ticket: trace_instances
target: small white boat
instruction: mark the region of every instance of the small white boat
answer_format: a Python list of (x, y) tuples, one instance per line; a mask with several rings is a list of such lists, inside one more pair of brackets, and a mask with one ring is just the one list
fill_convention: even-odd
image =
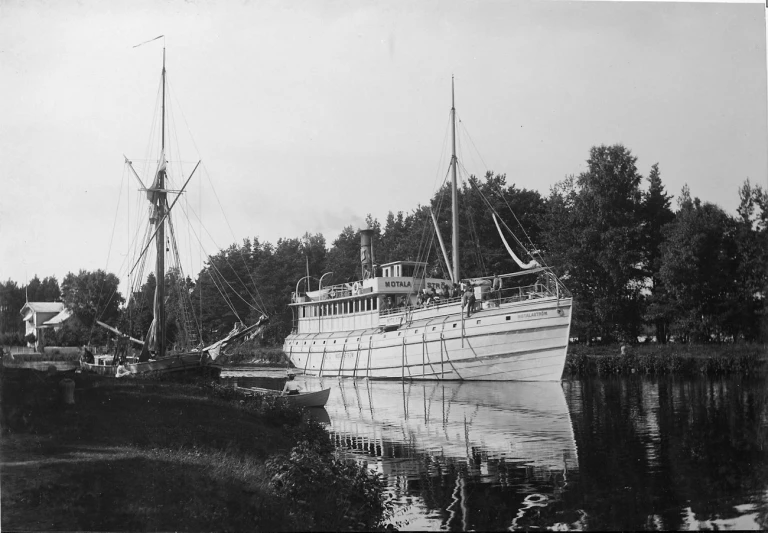
[[(309, 392), (301, 392), (298, 394), (282, 396), (294, 405), (305, 407), (322, 407), (326, 405), (330, 394), (331, 389), (327, 388), (319, 391)], [(272, 389), (268, 389), (256, 387), (236, 387), (236, 390), (240, 391), (248, 395), (253, 395), (255, 394), (280, 396), (282, 392)]]

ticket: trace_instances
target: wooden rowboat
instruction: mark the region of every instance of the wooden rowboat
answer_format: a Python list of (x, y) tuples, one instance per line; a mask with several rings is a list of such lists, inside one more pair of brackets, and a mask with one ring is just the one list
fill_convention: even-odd
[[(303, 392), (296, 395), (288, 395), (282, 396), (294, 405), (305, 407), (322, 407), (326, 404), (330, 394), (331, 388), (313, 392)], [(256, 387), (236, 387), (236, 390), (240, 391), (247, 395), (251, 395), (255, 394), (279, 396), (282, 392), (272, 389), (268, 389)]]

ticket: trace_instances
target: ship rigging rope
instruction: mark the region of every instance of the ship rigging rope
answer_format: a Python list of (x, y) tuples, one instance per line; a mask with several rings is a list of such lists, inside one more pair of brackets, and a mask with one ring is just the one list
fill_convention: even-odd
[[(450, 195), (446, 194), (440, 194), (436, 208), (436, 217), (438, 220), (443, 207), (443, 201)], [(436, 237), (437, 228), (434, 232), (430, 232), (430, 241), (426, 248), (427, 254), (423, 261), (428, 262), (429, 253), (431, 253), (431, 249)], [(441, 187), (442, 191), (448, 180), (448, 176), (451, 171), (451, 166), (450, 163), (446, 170)], [(444, 273), (451, 270), (451, 265), (446, 263)], [(438, 263), (440, 264), (442, 270), (442, 263), (440, 259), (441, 255), (439, 252), (437, 256)], [(452, 274), (448, 277), (452, 278)]]
[[(429, 258), (433, 242), (435, 238), (435, 233), (434, 229), (430, 231), (432, 224), (428, 214), (423, 225), (419, 243), (416, 261), (421, 262), (428, 263)], [(450, 129), (451, 119), (450, 112), (448, 112), (440, 156), (437, 163), (433, 185), (433, 191), (437, 182), (447, 148), (448, 144), (448, 136)], [(420, 278), (425, 279), (427, 276), (427, 264), (421, 270)], [(415, 270), (412, 277), (415, 279), (419, 277), (419, 266)], [(447, 178), (448, 171), (447, 170), (441, 183), (444, 185)], [(440, 254), (437, 255), (439, 261)]]
[[(227, 304), (230, 309), (239, 321), (242, 322), (242, 320), (237, 311), (234, 305), (231, 300), (226, 293), (226, 291), (222, 282), (226, 282), (226, 280), (217, 268), (213, 265), (213, 261), (211, 261), (212, 270), (209, 271), (209, 274), (214, 285), (219, 293)], [(220, 276), (221, 280), (217, 283), (216, 275)], [(233, 290), (234, 293), (237, 294), (237, 292)]]
[[(181, 307), (185, 328), (190, 318), (186, 305), (188, 304), (192, 307), (191, 299), (186, 281), (178, 250), (178, 246), (175, 234), (175, 228), (170, 217), (168, 220), (171, 236), (171, 241), (173, 253), (172, 255), (175, 260), (175, 267), (178, 272), (178, 280), (177, 278), (178, 291), (180, 295), (179, 300), (183, 300), (181, 303)], [(201, 326), (193, 312), (190, 320), (194, 322), (198, 334), (201, 334)]]
[[(232, 289), (233, 293), (252, 309), (264, 314), (266, 314), (263, 310), (263, 301), (261, 308), (252, 304), (238, 293), (226, 279), (220, 271), (219, 271), (222, 281)], [(205, 251), (205, 248), (199, 235), (192, 228), (192, 232), (206, 255), (206, 256), (212, 259), (213, 257)], [(239, 277), (234, 269), (227, 259), (225, 254), (223, 257), (224, 261), (233, 271), (241, 284), (246, 285)], [(184, 207), (182, 203), (182, 211), (190, 222), (189, 227), (192, 227), (191, 220), (187, 211), (184, 210)], [(212, 267), (218, 271), (218, 269), (212, 260), (209, 262)], [(213, 241), (213, 238), (204, 226), (202, 227)], [(193, 209), (189, 208), (189, 212), (197, 216)], [(258, 303), (255, 300), (254, 298), (254, 303)], [(216, 245), (215, 240), (213, 245)]]
[[(501, 218), (496, 210), (479, 188), (472, 180), (468, 180), (471, 184), (474, 189), (479, 195), (487, 207), (501, 219)], [(505, 223), (504, 225), (521, 248), (522, 247), (530, 256), (530, 253), (525, 246), (510, 229)], [(467, 172), (466, 167), (465, 169), (462, 164), (462, 169)]]
[[(239, 250), (239, 254), (255, 292), (262, 309), (266, 308), (260, 294), (256, 283), (246, 262), (241, 247)], [(236, 240), (234, 233), (219, 198), (211, 182), (211, 187), (218, 204), (224, 216), (224, 218), (233, 240)], [(243, 286), (251, 299), (256, 300), (251, 292), (249, 291), (247, 286), (239, 276), (234, 268), (230, 265), (234, 274)], [(208, 177), (210, 184), (210, 178), (206, 171), (205, 173), (206, 177)], [(229, 263), (225, 255), (225, 259), (229, 265)]]
[[(464, 211), (468, 224), (469, 233), (474, 245), (474, 252), (477, 263), (481, 271), (484, 275), (488, 274), (487, 270), (480, 247), (479, 235), (476, 226), (472, 212), (471, 206), (467, 205)], [(471, 182), (471, 176), (467, 171), (463, 164), (459, 164), (459, 160), (457, 156), (456, 160), (457, 174), (459, 173), (459, 166), (463, 173), (462, 177), (465, 182)], [(463, 154), (463, 144), (460, 136), (457, 136), (458, 146), (458, 152)], [(461, 124), (461, 120), (459, 120), (460, 126)]]
[[(124, 181), (125, 183), (126, 170), (124, 165), (124, 168), (119, 189), (120, 193), (118, 199), (114, 217), (107, 257), (104, 271), (105, 275), (102, 279), (99, 285), (96, 308), (97, 309), (101, 309), (101, 299), (109, 263), (109, 260), (111, 253), (120, 205), (122, 200)], [(107, 306), (116, 293), (119, 287), (119, 282), (118, 285), (112, 292), (97, 319), (100, 320), (106, 310)], [(91, 325), (89, 333), (88, 344), (89, 344), (92, 337), (96, 322), (94, 321)]]
[[(532, 249), (536, 249), (535, 245), (530, 238), (524, 227), (517, 217), (514, 211), (509, 204), (505, 196), (498, 186), (494, 191), (501, 198), (512, 215), (525, 236)], [(460, 121), (463, 133), (466, 135), (475, 151), (483, 166), (487, 171), (488, 167), (476, 146), (468, 130), (462, 121)], [(523, 249), (524, 249), (533, 257), (533, 253), (529, 252), (526, 247), (517, 238), (515, 234), (506, 224), (497, 212), (494, 210), (504, 226)], [(541, 254), (537, 254), (542, 263), (547, 266)], [(485, 199), (481, 192), (481, 196)], [(488, 205), (493, 209), (492, 206)]]
[[(245, 267), (254, 289), (256, 293), (256, 297), (249, 291), (247, 285), (238, 277), (238, 279), (243, 286), (247, 293), (250, 298), (256, 303), (258, 298), (258, 307), (251, 306), (254, 310), (255, 309), (263, 314), (267, 314), (263, 311), (266, 307), (251, 273), (250, 269), (242, 256), (242, 249), (241, 252), (241, 258), (243, 261)], [(227, 218), (225, 210), (224, 210), (220, 200), (212, 183), (204, 165), (203, 171), (208, 179), (209, 183), (219, 205), (227, 225), (234, 240), (236, 241), (235, 235)], [(191, 140), (194, 147), (198, 154), (200, 153), (193, 135), (187, 121), (186, 122), (186, 117), (181, 106), (178, 106), (178, 109)], [(177, 101), (175, 92), (171, 86), (170, 82), (166, 73), (166, 83), (169, 93), (171, 97), (169, 100)], [(249, 307), (251, 303), (245, 302), (249, 305)], [(232, 271), (236, 273), (234, 269)], [(217, 246), (219, 249), (221, 248)]]

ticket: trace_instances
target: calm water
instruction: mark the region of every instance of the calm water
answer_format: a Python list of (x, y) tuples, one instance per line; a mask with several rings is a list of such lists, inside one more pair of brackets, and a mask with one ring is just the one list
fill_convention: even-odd
[[(598, 379), (560, 383), (406, 383), (306, 378), (297, 377), (305, 390), (333, 387), (328, 406), (317, 415), (326, 421), (339, 449), (384, 475), (396, 505), (392, 521), (400, 530), (609, 529), (768, 529), (768, 389), (763, 381), (652, 378)], [(239, 385), (257, 384), (258, 380), (239, 374)]]

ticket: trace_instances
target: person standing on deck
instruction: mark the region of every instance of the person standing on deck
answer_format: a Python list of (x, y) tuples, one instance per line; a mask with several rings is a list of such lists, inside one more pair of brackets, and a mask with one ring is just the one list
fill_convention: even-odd
[(475, 301), (476, 301), (473, 288), (471, 286), (467, 286), (466, 290), (462, 299), (463, 306), (466, 306), (467, 312), (467, 318), (470, 318), (474, 307)]
[(494, 275), (492, 289), (495, 295), (495, 299), (500, 299), (502, 286), (503, 286), (502, 281), (498, 276), (499, 275)]
[(285, 383), (284, 388), (281, 393), (281, 396), (290, 395), (295, 395), (299, 394), (300, 388), (297, 383), (294, 379), (296, 375), (290, 371), (287, 375), (288, 381)]

